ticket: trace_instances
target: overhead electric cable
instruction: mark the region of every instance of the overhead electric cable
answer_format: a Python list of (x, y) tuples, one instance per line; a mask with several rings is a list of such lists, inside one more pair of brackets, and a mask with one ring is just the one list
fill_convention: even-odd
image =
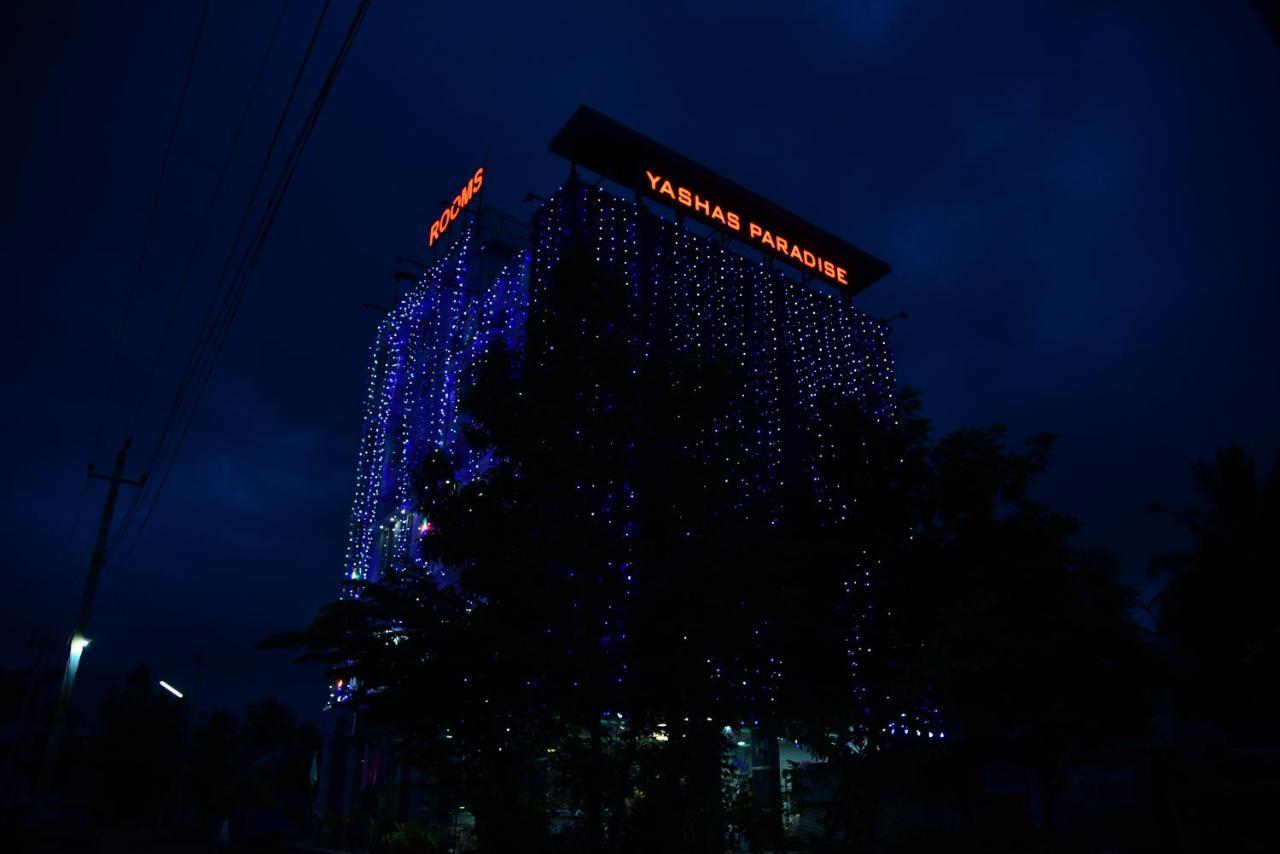
[(147, 256), (156, 213), (161, 195), (177, 129), (183, 110), (209, 7), (209, 0), (204, 1), (178, 101), (170, 127), (158, 177), (150, 206), (141, 246), (128, 292), (123, 316), (109, 368), (102, 410), (95, 434), (94, 455), (98, 454), (109, 408), (130, 316), (145, 260)]
[(179, 451), (192, 423), (243, 297), (284, 199), (303, 152), (316, 125), (370, 5), (372, 0), (362, 0), (348, 27), (347, 33), (296, 139), (253, 236), (247, 244), (228, 292), (229, 310), (215, 318), (210, 337), (213, 348), (200, 366), (203, 370), (197, 391), (184, 412), (181, 431), (169, 451), (146, 511), (120, 563), (127, 562), (138, 542), (162, 493)]
[(218, 306), (218, 297), (222, 292), (236, 250), (257, 200), (258, 193), (269, 166), (289, 112), (322, 29), (331, 1), (327, 0), (321, 10), (270, 141), (249, 195), (249, 200), (242, 215), (202, 321), (201, 327), (188, 358), (181, 381), (145, 470), (150, 471), (159, 457), (165, 440), (184, 403), (186, 390), (207, 353), (213, 330), (216, 326), (218, 316), (224, 313), (229, 302), (234, 283), (227, 283), (221, 306)]
[(146, 402), (152, 384), (170, 338), (178, 310), (191, 276), (195, 260), (202, 245), (210, 219), (218, 201), (245, 126), (291, 0), (284, 0), (258, 67), (231, 142), (223, 162), (212, 194), (206, 206), (196, 236), (168, 314), (157, 351), (148, 371), (129, 431), (130, 435), (134, 434)]
[[(148, 373), (129, 433), (133, 435), (172, 330), (181, 300), (188, 283), (212, 213), (219, 198), (245, 126), (291, 0), (285, 0), (277, 17), (270, 37), (259, 64), (236, 129), (224, 160), (212, 195), (206, 207), (178, 289), (172, 302), (158, 350)], [(145, 490), (138, 490), (126, 510), (114, 538), (116, 542), (132, 522), (145, 496)], [(172, 419), (172, 407), (157, 437), (157, 449), (143, 470), (148, 471), (153, 463)], [(201, 336), (221, 287), (220, 279), (213, 291), (201, 325)], [(175, 393), (179, 398), (183, 395), (189, 363)], [(316, 41), (313, 33), (312, 44)]]
[(54, 572), (60, 572), (70, 565), (67, 561), (78, 525), (84, 506), (90, 482), (90, 477), (86, 476), (70, 525), (66, 530), (66, 535), (58, 557), (56, 561), (51, 568)]
[[(236, 230), (218, 279), (212, 291), (196, 337), (165, 419), (144, 469), (148, 474), (154, 469), (161, 457), (172, 428), (181, 421), (191, 382), (198, 372), (208, 347), (212, 329), (216, 326), (218, 314), (224, 312), (234, 284), (225, 282), (241, 238), (257, 200), (259, 190), (274, 154), (279, 139), (324, 24), (331, 1), (327, 0), (320, 12), (284, 103)], [(139, 509), (149, 496), (147, 489), (140, 489), (135, 495), (113, 537), (113, 546), (123, 540)], [(223, 307), (218, 306), (219, 296), (222, 292), (226, 283), (226, 294), (223, 298)]]

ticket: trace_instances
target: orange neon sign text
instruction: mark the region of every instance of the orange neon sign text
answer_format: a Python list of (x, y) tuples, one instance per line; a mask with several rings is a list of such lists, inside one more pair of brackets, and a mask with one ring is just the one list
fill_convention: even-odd
[[(746, 221), (745, 234), (747, 242), (762, 245), (790, 261), (806, 267), (843, 286), (848, 286), (847, 269), (752, 221)], [(744, 223), (739, 214), (672, 181), (646, 169), (645, 173), (652, 193), (667, 197), (707, 219), (738, 233), (743, 234)]]
[(484, 168), (480, 167), (440, 216), (431, 226), (429, 234), (429, 246), (433, 245), (440, 238), (451, 223), (457, 219), (460, 213), (469, 203), (482, 187), (484, 178)]

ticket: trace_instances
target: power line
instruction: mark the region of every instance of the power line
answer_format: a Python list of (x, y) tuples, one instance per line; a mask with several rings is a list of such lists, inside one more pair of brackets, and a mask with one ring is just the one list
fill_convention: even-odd
[(53, 566), (54, 571), (63, 571), (67, 565), (67, 561), (85, 502), (90, 483), (90, 478), (86, 476), (70, 525), (67, 530), (63, 545), (56, 562)]
[(211, 341), (216, 334), (216, 341), (203, 366), (203, 374), (197, 392), (190, 402), (182, 428), (169, 453), (168, 458), (146, 511), (121, 562), (127, 562), (138, 542), (162, 493), (179, 451), (188, 432), (244, 295), (248, 283), (253, 274), (302, 155), (326, 103), (370, 5), (372, 0), (362, 0), (350, 23), (346, 34), (290, 152), (260, 221), (242, 257), (227, 295), (233, 297), (223, 319), (215, 318), (215, 326), (211, 328)]
[(227, 295), (231, 298), (229, 309), (211, 332), (211, 342), (216, 337), (212, 351), (202, 366), (203, 374), (198, 390), (185, 409), (182, 430), (169, 450), (158, 484), (143, 518), (121, 562), (125, 563), (133, 552), (166, 484), (181, 446), (185, 439), (212, 375), (213, 369), (237, 313), (249, 280), (255, 269), (298, 163), (371, 2), (363, 0), (353, 18), (343, 43), (334, 60), (282, 170), (262, 217), (239, 263)]
[(206, 207), (198, 229), (196, 239), (188, 256), (183, 274), (171, 305), (158, 349), (148, 371), (129, 431), (130, 435), (134, 434), (150, 390), (173, 328), (178, 308), (190, 279), (195, 260), (203, 243), (204, 237), (213, 211), (220, 196), (233, 159), (282, 24), (288, 9), (290, 0), (284, 0), (257, 70), (238, 123), (215, 185), (213, 193)]
[[(288, 115), (324, 23), (331, 1), (327, 0), (322, 8), (282, 109), (266, 152), (258, 171), (246, 205), (204, 314), (177, 388), (151, 454), (143, 470), (150, 473), (159, 461), (172, 427), (181, 421), (189, 387), (203, 358), (211, 325), (223, 309), (217, 308), (218, 300), (240, 240), (250, 216)], [(127, 511), (114, 537), (116, 543), (121, 542), (147, 495), (147, 490), (139, 490)], [(232, 285), (228, 284), (227, 296), (222, 299), (225, 307)]]
[(325, 1), (278, 120), (249, 197), (249, 201), (240, 220), (209, 305), (206, 309), (196, 341), (189, 356), (179, 387), (147, 467), (149, 471), (159, 456), (165, 438), (184, 401), (184, 392), (206, 356), (217, 318), (225, 312), (234, 288), (234, 279), (228, 284), (222, 303), (215, 311), (218, 296), (221, 292), (239, 243), (249, 219), (288, 115), (322, 28), (331, 0)]
[(120, 328), (109, 369), (102, 410), (95, 435), (94, 452), (95, 457), (101, 449), (101, 442), (129, 320), (141, 274), (148, 251), (156, 213), (161, 195), (177, 129), (187, 95), (209, 7), (209, 0), (204, 1), (178, 101), (170, 127), (159, 174), (153, 195), (141, 246), (128, 293)]
[[(290, 3), (290, 0), (284, 1), (259, 64), (236, 129), (221, 168), (214, 191), (205, 209), (195, 242), (188, 256), (185, 269), (178, 290), (172, 303), (160, 344), (147, 376), (129, 432), (134, 433), (174, 324), (177, 310), (189, 281), (195, 259), (202, 244), (211, 215), (219, 199), (232, 162)], [(116, 535), (116, 540), (134, 519), (143, 499), (143, 494), (140, 490), (127, 509)], [(221, 279), (214, 288), (202, 327), (206, 324), (221, 284)], [(162, 441), (172, 418), (172, 408), (157, 439), (157, 449)], [(149, 470), (156, 457), (154, 452), (144, 470)], [(183, 394), (184, 375), (177, 390), (179, 396)]]

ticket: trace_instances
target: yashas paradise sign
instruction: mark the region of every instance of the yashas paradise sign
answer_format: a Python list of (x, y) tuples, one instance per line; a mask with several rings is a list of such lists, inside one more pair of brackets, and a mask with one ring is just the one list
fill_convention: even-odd
[(879, 259), (685, 157), (586, 106), (580, 107), (552, 140), (549, 150), (716, 228), (761, 251), (767, 257), (780, 259), (851, 294), (859, 292), (887, 274), (891, 268)]
[(743, 225), (743, 218), (736, 212), (715, 202), (711, 197), (703, 197), (696, 191), (646, 169), (645, 175), (649, 182), (649, 188), (654, 194), (668, 198), (721, 226), (745, 236), (748, 241), (825, 277), (842, 286), (849, 286), (848, 269), (822, 257), (793, 239), (789, 239), (780, 232), (776, 234), (767, 226), (751, 221)]

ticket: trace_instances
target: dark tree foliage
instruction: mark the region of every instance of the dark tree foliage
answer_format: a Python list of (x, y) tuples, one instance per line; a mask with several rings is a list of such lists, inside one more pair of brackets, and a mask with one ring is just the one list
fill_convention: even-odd
[[(843, 770), (843, 801), (832, 817), (834, 835), (875, 847), (905, 833), (899, 844), (925, 845), (930, 822), (917, 816), (907, 831), (887, 819), (910, 805), (943, 824), (935, 829), (948, 839), (960, 839), (960, 826), (980, 833), (958, 808), (974, 762), (961, 761), (961, 754), (1035, 768), (1044, 810), (1040, 829), (1051, 836), (1065, 765), (1140, 738), (1150, 717), (1152, 690), (1147, 650), (1132, 616), (1132, 592), (1118, 581), (1111, 558), (1072, 546), (1078, 523), (1030, 499), (1029, 492), (1051, 457), (1052, 436), (1033, 436), (1019, 452), (1006, 447), (1004, 427), (961, 430), (933, 442), (912, 395), (903, 398), (899, 430), (861, 423), (853, 412), (842, 433), (856, 438), (831, 456), (829, 474), (859, 509), (813, 533), (810, 544), (838, 563), (868, 566), (866, 607), (860, 621), (863, 652), (856, 693), (836, 691), (822, 700), (823, 715), (806, 717), (802, 738)], [(887, 733), (886, 721), (937, 709), (933, 725), (918, 728), (946, 732), (948, 743), (922, 750), (917, 737)], [(1027, 840), (974, 840), (992, 851), (1007, 842), (1015, 848)]]
[(226, 709), (216, 708), (198, 716), (187, 753), (186, 796), (184, 824), (190, 826), (195, 816), (201, 829), (209, 832), (223, 819), (231, 819), (233, 835), (243, 840), (254, 834), (269, 834), (283, 838), (301, 838), (307, 833), (311, 809), (311, 766), (320, 742), (312, 724), (298, 722), (291, 708), (271, 698), (247, 705), (241, 718)]
[[(624, 283), (577, 252), (568, 252), (531, 314), (521, 355), (498, 349), (488, 355), (462, 400), (469, 446), (487, 449), (487, 462), (479, 476), (462, 483), (450, 462), (431, 457), (415, 478), (420, 505), (433, 524), (419, 564), (392, 568), (378, 584), (355, 585), (356, 595), (328, 606), (307, 631), (272, 639), (271, 645), (304, 645), (332, 666), (333, 676), (367, 687), (358, 697), (373, 717), (403, 734), (420, 762), (433, 765), (476, 814), (482, 845), (491, 850), (535, 847), (547, 822), (535, 789), (545, 773), (584, 814), (584, 845), (622, 847), (664, 837), (669, 848), (719, 848), (719, 785), (724, 721), (738, 719), (737, 698), (708, 679), (710, 660), (730, 661), (750, 643), (760, 601), (743, 583), (750, 518), (736, 514), (735, 471), (718, 446), (732, 446), (733, 425), (724, 421), (734, 382), (728, 371), (687, 358), (644, 354), (636, 312)], [(668, 745), (650, 738), (661, 729)], [(726, 608), (726, 593), (740, 597)]]
[(1181, 845), (1202, 850), (1269, 851), (1277, 847), (1272, 808), (1280, 794), (1280, 737), (1276, 736), (1277, 704), (1270, 677), (1280, 669), (1280, 623), (1275, 614), (1280, 556), (1276, 536), (1280, 528), (1280, 460), (1261, 480), (1253, 458), (1236, 444), (1218, 452), (1213, 461), (1192, 464), (1191, 473), (1202, 500), (1201, 507), (1175, 513), (1190, 536), (1190, 548), (1151, 560), (1150, 570), (1168, 581), (1152, 604), (1163, 652), (1172, 711), (1172, 739), (1162, 771), (1163, 789)]
[(127, 675), (122, 685), (112, 687), (100, 709), (101, 730), (88, 746), (88, 767), (95, 784), (93, 803), (101, 818), (112, 824), (152, 827), (164, 825), (172, 820), (175, 805), (173, 794), (179, 771), (185, 719), (184, 708), (176, 699), (159, 689), (146, 667), (138, 667)]
[(193, 732), (190, 757), (192, 772), (189, 782), (192, 803), (207, 816), (216, 820), (229, 817), (236, 804), (239, 792), (240, 764), (243, 760), (243, 736), (240, 723), (235, 714), (226, 709), (216, 708), (204, 714), (200, 724)]
[[(453, 460), (428, 458), (415, 478), (420, 507), (432, 522), (419, 563), (388, 568), (377, 584), (353, 584), (353, 596), (326, 607), (309, 629), (271, 640), (329, 663), (333, 677), (360, 685), (352, 701), (400, 735), (407, 750), (476, 815), (484, 850), (533, 850), (548, 845), (548, 788), (584, 814), (578, 842), (588, 850), (721, 850), (727, 813), (721, 783), (725, 723), (779, 728), (831, 762), (840, 790), (826, 828), (830, 845), (887, 845), (883, 806), (898, 785), (903, 800), (921, 796), (912, 763), (953, 756), (940, 744), (929, 760), (887, 727), (906, 712), (976, 750), (1039, 769), (1049, 825), (1064, 762), (1136, 734), (1145, 720), (1144, 650), (1110, 560), (1072, 546), (1077, 523), (1028, 498), (1051, 454), (1052, 437), (1034, 436), (1021, 451), (1007, 448), (1003, 427), (961, 431), (935, 441), (911, 391), (902, 393), (898, 423), (879, 423), (850, 401), (826, 400), (821, 428), (792, 442), (785, 487), (762, 497), (742, 493), (755, 461), (741, 458), (740, 379), (729, 364), (645, 351), (642, 321), (624, 282), (579, 252), (568, 252), (538, 297), (521, 352), (492, 351), (462, 398), (468, 444), (487, 451), (480, 474), (461, 478)], [(735, 824), (777, 825), (777, 818), (734, 812)], [(931, 795), (955, 799), (962, 785), (952, 778)]]
[(119, 685), (111, 688), (99, 711), (99, 726), (82, 737), (67, 776), (76, 794), (85, 798), (103, 825), (153, 831), (198, 833), (204, 839), (222, 818), (232, 819), (238, 835), (249, 813), (270, 814), (276, 832), (303, 837), (310, 811), (310, 765), (319, 743), (313, 725), (298, 723), (290, 708), (271, 698), (246, 707), (243, 722), (226, 709), (214, 709), (196, 716), (187, 742), (189, 705), (161, 689), (145, 666), (132, 670)]
[(1280, 460), (1261, 482), (1253, 458), (1236, 444), (1219, 452), (1213, 462), (1191, 464), (1193, 480), (1204, 502), (1202, 507), (1177, 513), (1191, 537), (1190, 549), (1151, 560), (1151, 571), (1168, 579), (1154, 603), (1159, 633), (1170, 641), (1175, 659), (1174, 686), (1180, 711), (1188, 721), (1209, 723), (1227, 732), (1275, 743), (1271, 733), (1280, 714), (1272, 693), (1257, 689), (1257, 675), (1280, 671), (1280, 623), (1273, 608), (1280, 588)]

